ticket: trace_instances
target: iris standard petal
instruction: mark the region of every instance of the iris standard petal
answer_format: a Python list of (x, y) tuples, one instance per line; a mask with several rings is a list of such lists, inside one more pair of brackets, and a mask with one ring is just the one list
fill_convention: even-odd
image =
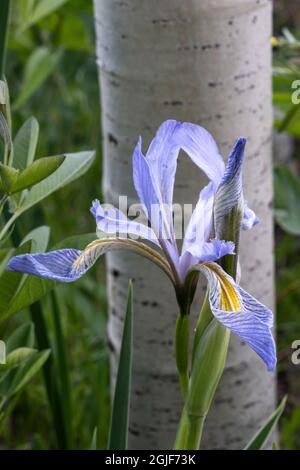
[(223, 271), (221, 267), (215, 263), (203, 263), (200, 269), (207, 277), (209, 288), (209, 299), (212, 312), (215, 318), (237, 335), (253, 349), (264, 362), (268, 370), (274, 370), (276, 363), (276, 351), (274, 339), (270, 329), (273, 323), (273, 315), (271, 311), (252, 296), (237, 285), (233, 279)]
[(198, 125), (190, 123), (183, 123), (176, 133), (176, 137), (178, 144), (189, 156), (193, 161), (207, 176), (212, 182), (215, 189), (219, 186), (223, 176), (225, 167), (223, 159), (219, 152), (216, 142), (208, 131)]
[(72, 269), (74, 262), (78, 259), (82, 252), (83, 251), (72, 249), (62, 249), (55, 251), (51, 251), (47, 253), (29, 254), (20, 255), (13, 257), (7, 265), (7, 269), (18, 272), (22, 272), (57, 281), (64, 282), (73, 282), (85, 273), (74, 273)]
[(214, 191), (212, 183), (210, 183), (205, 187), (203, 188), (199, 195), (199, 199), (190, 219), (184, 238), (182, 249), (182, 255), (187, 251), (191, 252), (191, 249), (196, 246), (199, 251), (202, 245), (206, 242), (210, 235), (212, 227), (212, 223), (214, 195)]
[(141, 150), (141, 139), (140, 137), (133, 153), (133, 175), (134, 185), (141, 203), (142, 203), (145, 209), (147, 217), (158, 239), (171, 237), (171, 220), (165, 210), (158, 185), (146, 158), (144, 156)]
[(103, 208), (98, 200), (94, 200), (91, 208), (91, 212), (95, 218), (97, 224), (97, 228), (101, 231), (107, 234), (113, 234), (116, 236), (127, 234), (146, 239), (158, 245), (159, 243), (155, 234), (153, 230), (145, 225), (131, 220), (126, 217), (121, 211), (114, 207), (108, 208)]
[(175, 176), (177, 165), (177, 161), (180, 148), (180, 140), (176, 138), (177, 133), (182, 125), (182, 123), (175, 120), (167, 120), (161, 124), (157, 131), (156, 135), (152, 141), (146, 154), (146, 158), (151, 169), (160, 191), (162, 203), (170, 206), (172, 205)]

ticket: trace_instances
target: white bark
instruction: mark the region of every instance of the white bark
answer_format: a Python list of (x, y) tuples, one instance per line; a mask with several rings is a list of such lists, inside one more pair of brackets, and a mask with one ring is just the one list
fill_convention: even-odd
[[(142, 134), (144, 151), (160, 123), (167, 118), (196, 122), (207, 128), (215, 137), (224, 156), (227, 156), (236, 138), (242, 134), (248, 137), (244, 184), (246, 197), (261, 219), (260, 225), (242, 237), (242, 285), (268, 306), (273, 307), (273, 249), (271, 161), (271, 135), (272, 119), (271, 96), (271, 0), (95, 0), (95, 11), (97, 38), (97, 50), (101, 88), (104, 155), (104, 192), (107, 201), (117, 203), (119, 195), (126, 194), (136, 202), (132, 179), (131, 155), (138, 136)], [(135, 342), (130, 435), (130, 447), (137, 449), (172, 448), (182, 405), (177, 381), (173, 349), (173, 333), (177, 311), (174, 294), (168, 280), (156, 267), (132, 254), (119, 252), (108, 256), (107, 265), (110, 311), (109, 334), (114, 353), (118, 351), (129, 277), (134, 279), (135, 311)], [(273, 408), (275, 392), (274, 377), (269, 374), (253, 352), (236, 338), (232, 338), (227, 366), (213, 408), (208, 417), (203, 443), (206, 448), (241, 448)], [(176, 181), (176, 202), (194, 203), (204, 180), (200, 171), (184, 156), (180, 156)]]

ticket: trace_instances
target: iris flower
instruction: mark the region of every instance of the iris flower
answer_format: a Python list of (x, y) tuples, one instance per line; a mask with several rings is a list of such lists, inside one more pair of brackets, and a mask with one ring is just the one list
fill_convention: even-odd
[[(226, 166), (213, 138), (204, 128), (194, 124), (168, 120), (160, 126), (144, 157), (142, 150), (142, 142), (140, 137), (133, 153), (133, 177), (135, 188), (150, 225), (128, 219), (126, 215), (116, 208), (105, 209), (97, 200), (93, 201), (91, 212), (95, 218), (98, 230), (106, 235), (92, 242), (82, 251), (70, 248), (45, 253), (19, 255), (11, 259), (7, 268), (13, 271), (22, 272), (62, 282), (71, 282), (77, 280), (90, 269), (101, 255), (110, 250), (122, 248), (132, 250), (156, 263), (169, 277), (175, 288), (177, 299), (183, 315), (192, 299), (195, 287), (192, 283), (193, 274), (203, 272), (208, 282), (210, 308), (216, 319), (236, 334), (252, 348), (264, 362), (269, 370), (273, 370), (276, 363), (274, 340), (270, 330), (273, 319), (272, 312), (240, 287), (216, 262), (225, 255), (233, 255), (235, 246), (233, 242), (219, 239), (224, 218), (238, 203), (242, 209), (242, 228), (247, 229), (252, 228), (259, 220), (243, 199), (242, 186), (242, 166), (246, 139), (239, 137), (233, 149)], [(200, 193), (199, 198), (189, 222), (180, 253), (176, 240), (172, 212), (173, 192), (178, 155), (181, 148), (206, 175), (209, 182)], [(131, 235), (139, 239), (132, 239)]]

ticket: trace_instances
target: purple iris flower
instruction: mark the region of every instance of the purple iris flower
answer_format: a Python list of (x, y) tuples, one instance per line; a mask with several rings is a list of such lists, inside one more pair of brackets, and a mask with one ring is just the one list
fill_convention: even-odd
[[(47, 253), (19, 255), (11, 259), (7, 268), (13, 271), (23, 272), (62, 282), (71, 282), (81, 277), (96, 261), (100, 256), (109, 250), (123, 248), (132, 250), (150, 259), (166, 272), (174, 285), (178, 300), (187, 295), (187, 282), (192, 272), (202, 272), (206, 277), (208, 282), (210, 306), (215, 318), (249, 344), (265, 363), (269, 370), (273, 370), (276, 363), (275, 344), (270, 330), (273, 317), (272, 312), (247, 293), (215, 262), (225, 255), (234, 254), (234, 243), (220, 239), (222, 223), (227, 214), (239, 203), (242, 207), (243, 216), (241, 226), (245, 229), (251, 229), (259, 220), (243, 199), (242, 184), (242, 168), (246, 139), (239, 137), (233, 149), (226, 166), (213, 138), (204, 128), (194, 124), (168, 120), (160, 126), (144, 157), (142, 150), (142, 142), (140, 137), (133, 153), (133, 177), (135, 188), (150, 226), (130, 219), (116, 208), (105, 209), (98, 200), (93, 201), (91, 211), (96, 220), (97, 228), (102, 236), (87, 246), (84, 250), (64, 249)], [(200, 193), (199, 198), (189, 222), (180, 252), (176, 240), (172, 210), (174, 183), (179, 151), (183, 150), (208, 177), (209, 182)], [(139, 239), (145, 239), (148, 243), (144, 243)], [(132, 240), (132, 236), (140, 238)], [(154, 249), (153, 244), (160, 250)]]

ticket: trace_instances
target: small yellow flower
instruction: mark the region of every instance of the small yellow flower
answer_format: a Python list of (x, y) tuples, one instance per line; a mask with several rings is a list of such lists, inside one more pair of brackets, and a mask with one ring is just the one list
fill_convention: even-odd
[(272, 37), (271, 39), (271, 43), (272, 47), (277, 47), (279, 45), (279, 41), (276, 37)]

